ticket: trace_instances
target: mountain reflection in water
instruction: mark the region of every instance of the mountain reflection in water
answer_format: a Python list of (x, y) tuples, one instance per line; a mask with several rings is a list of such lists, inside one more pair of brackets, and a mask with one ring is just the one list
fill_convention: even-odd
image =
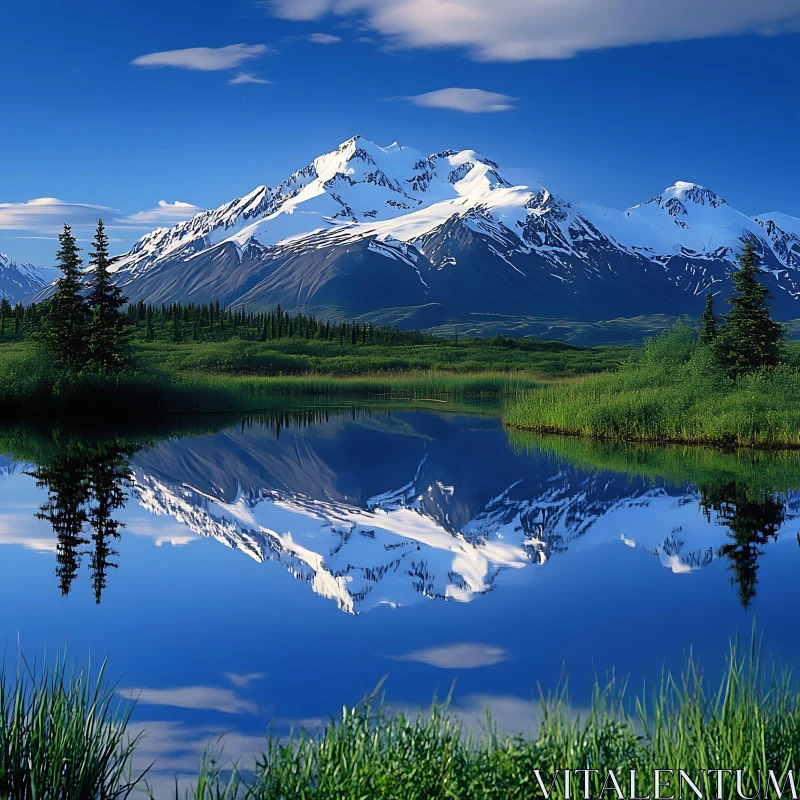
[[(675, 574), (701, 570), (720, 557), (726, 560), (744, 608), (755, 598), (759, 560), (787, 520), (798, 516), (791, 460), (772, 471), (721, 453), (704, 460), (700, 481), (689, 466), (681, 473), (681, 455), (664, 473), (641, 468), (643, 456), (632, 457), (630, 471), (619, 466), (619, 453), (584, 443), (580, 459), (571, 450), (532, 440), (524, 447), (510, 441), (496, 420), (462, 414), (352, 411), (312, 411), (278, 413), (244, 420), (216, 432), (166, 437), (48, 436), (46, 446), (30, 446), (27, 471), (48, 495), (37, 516), (51, 524), (56, 537), (56, 578), (62, 594), (69, 594), (85, 558), (98, 604), (112, 570), (120, 567), (117, 546), (124, 524), (119, 518), (127, 502), (135, 502), (152, 514), (171, 517), (198, 535), (212, 538), (261, 562), (275, 562), (347, 613), (359, 613), (379, 605), (401, 606), (426, 598), (466, 602), (499, 586), (511, 572), (560, 558), (585, 537), (595, 543), (614, 541), (648, 551)], [(756, 472), (761, 476), (756, 487), (747, 482)], [(763, 475), (777, 475), (772, 487)]]

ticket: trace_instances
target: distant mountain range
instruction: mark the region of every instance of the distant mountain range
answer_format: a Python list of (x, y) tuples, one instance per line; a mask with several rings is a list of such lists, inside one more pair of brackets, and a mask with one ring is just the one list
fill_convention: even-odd
[(706, 291), (727, 295), (741, 236), (753, 239), (762, 257), (777, 318), (800, 319), (800, 220), (777, 212), (748, 217), (707, 188), (680, 181), (649, 201), (624, 211), (564, 200), (540, 185), (514, 186), (496, 163), (471, 150), (446, 151), (429, 156), (396, 144), (383, 148), (357, 136), (295, 173), (274, 189), (262, 185), (247, 195), (171, 228), (160, 228), (143, 237), (115, 265), (116, 279), (130, 299), (156, 303), (219, 301), (223, 305), (262, 311), (279, 304), (286, 310), (313, 313), (328, 319), (362, 317), (398, 322), (407, 327), (430, 327), (480, 314), (520, 315), (586, 321), (657, 314), (699, 314)]
[(5, 299), (12, 305), (22, 301), (29, 296), (46, 289), (58, 275), (57, 270), (50, 268), (39, 267), (26, 263), (18, 263), (14, 261), (7, 255), (0, 253), (0, 299)]

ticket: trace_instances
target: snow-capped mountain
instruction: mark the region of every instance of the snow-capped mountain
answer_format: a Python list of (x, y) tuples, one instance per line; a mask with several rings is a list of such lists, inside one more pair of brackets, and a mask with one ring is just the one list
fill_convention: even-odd
[(636, 549), (642, 558), (654, 558), (673, 573), (692, 572), (712, 564), (726, 538), (726, 528), (709, 522), (699, 507), (699, 494), (691, 487), (664, 487), (640, 478), (612, 473), (587, 473), (545, 455), (514, 456), (501, 427), (496, 422), (476, 431), (474, 418), (406, 414), (384, 420), (334, 418), (320, 427), (283, 429), (279, 439), (265, 426), (163, 443), (135, 458), (133, 492), (139, 503), (152, 514), (171, 516), (199, 536), (211, 538), (257, 561), (275, 563), (350, 614), (382, 605), (405, 605), (427, 599), (468, 602), (497, 587), (518, 570), (540, 566), (577, 549), (603, 545)]
[(147, 235), (116, 263), (116, 279), (130, 299), (156, 303), (212, 301), (259, 311), (276, 306), (338, 318), (394, 309), (412, 325), (424, 317), (430, 324), (477, 312), (594, 320), (654, 313), (698, 314), (706, 291), (726, 292), (741, 236), (753, 238), (763, 258), (778, 317), (800, 318), (800, 220), (776, 213), (751, 218), (737, 211), (708, 188), (680, 181), (649, 201), (624, 211), (565, 201), (541, 185), (513, 186), (496, 163), (473, 151), (445, 151), (426, 157), (414, 149), (394, 144), (385, 149), (357, 136), (295, 173), (276, 188), (261, 186), (243, 197), (168, 229), (160, 228)]
[(27, 263), (18, 263), (14, 261), (7, 255), (0, 253), (0, 299), (5, 299), (13, 305), (49, 286), (57, 276), (55, 269), (35, 266)]

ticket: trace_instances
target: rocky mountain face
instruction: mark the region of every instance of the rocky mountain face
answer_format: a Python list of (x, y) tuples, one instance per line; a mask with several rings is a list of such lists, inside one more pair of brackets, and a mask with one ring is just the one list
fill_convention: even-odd
[(49, 268), (39, 267), (26, 263), (17, 263), (8, 256), (0, 252), (0, 299), (6, 299), (12, 306), (28, 297), (45, 289), (56, 277), (56, 270)]
[(699, 314), (706, 291), (727, 294), (740, 236), (754, 240), (762, 257), (778, 318), (800, 318), (800, 220), (776, 212), (749, 218), (707, 188), (680, 181), (646, 203), (621, 211), (564, 200), (542, 186), (513, 186), (496, 163), (473, 151), (446, 151), (428, 156), (397, 144), (383, 148), (357, 136), (297, 172), (276, 188), (260, 186), (248, 195), (168, 229), (160, 228), (145, 236), (115, 264), (116, 279), (130, 299), (156, 303), (215, 301), (256, 311), (280, 306), (333, 319), (382, 313), (383, 320), (404, 319), (407, 325), (427, 327), (478, 312), (582, 320), (602, 320), (651, 314)]
[(725, 528), (710, 524), (698, 506), (698, 495), (691, 487), (671, 488), (617, 473), (588, 473), (545, 455), (514, 455), (498, 422), (465, 416), (404, 413), (389, 417), (331, 418), (324, 425), (280, 430), (262, 425), (163, 443), (135, 458), (134, 497), (153, 514), (172, 516), (198, 535), (214, 539), (261, 562), (274, 562), (348, 613), (358, 613), (383, 604), (397, 606), (428, 599), (467, 602), (495, 588), (517, 570), (541, 566), (578, 548), (605, 545), (636, 548), (675, 573), (689, 572), (711, 564), (725, 538)]

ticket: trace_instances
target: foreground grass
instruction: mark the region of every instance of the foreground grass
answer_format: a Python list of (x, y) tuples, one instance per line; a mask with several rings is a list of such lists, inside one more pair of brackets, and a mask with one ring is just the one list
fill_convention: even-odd
[(716, 368), (709, 353), (694, 342), (692, 332), (679, 326), (647, 343), (642, 354), (633, 357), (617, 371), (602, 373), (577, 381), (548, 386), (540, 391), (522, 393), (509, 402), (504, 413), (504, 422), (512, 427), (543, 432), (590, 436), (617, 440), (677, 442), (727, 445), (800, 447), (800, 371), (797, 367), (798, 352), (795, 344), (787, 350), (787, 363), (779, 369), (731, 380)]
[[(751, 796), (758, 791), (758, 770), (766, 783), (769, 769), (781, 784), (788, 771), (800, 768), (800, 702), (788, 676), (762, 668), (755, 649), (742, 656), (733, 646), (720, 682), (711, 686), (691, 659), (682, 677), (665, 676), (655, 688), (629, 700), (623, 686), (596, 687), (590, 710), (579, 717), (563, 691), (541, 701), (538, 728), (528, 737), (503, 734), (487, 719), (487, 729), (476, 736), (441, 704), (416, 714), (388, 713), (371, 699), (355, 708), (347, 708), (318, 735), (301, 732), (287, 739), (268, 738), (255, 766), (241, 772), (229, 764), (224, 772), (212, 758), (203, 761), (195, 787), (185, 796), (202, 800), (244, 798), (267, 800), (336, 800), (340, 798), (393, 798), (397, 800), (488, 800), (496, 798), (538, 798), (544, 796), (533, 771), (538, 769), (547, 787), (555, 773), (553, 797), (565, 797), (564, 770), (594, 769), (600, 772), (589, 775), (590, 796), (599, 797), (607, 769), (624, 778), (637, 769), (639, 796), (654, 795), (654, 770), (686, 770), (707, 798), (717, 796), (716, 777), (703, 771), (729, 767), (744, 770), (743, 789)], [(8, 684), (0, 705), (0, 797), (27, 800), (35, 798), (126, 798), (137, 780), (130, 780), (130, 763), (138, 742), (126, 739), (127, 710), (109, 714), (110, 691), (92, 689), (83, 676), (69, 679), (61, 669), (50, 678), (41, 677), (30, 686), (18, 681)], [(734, 780), (728, 777), (722, 797), (736, 797)], [(760, 796), (776, 796), (765, 785)]]
[(461, 397), (494, 398), (535, 388), (554, 375), (571, 375), (604, 368), (620, 360), (618, 351), (581, 349), (547, 342), (454, 344), (448, 342), (414, 346), (341, 346), (337, 343), (299, 340), (265, 344), (239, 341), (177, 345), (160, 343), (133, 345), (130, 366), (119, 375), (65, 374), (53, 365), (46, 352), (31, 342), (0, 345), (0, 408), (21, 414), (54, 410), (59, 412), (149, 414), (168, 412), (236, 412), (264, 410), (273, 398), (311, 396), (354, 396), (414, 400)]
[(14, 678), (0, 671), (0, 800), (74, 800), (78, 798), (123, 798), (129, 796), (143, 776), (131, 776), (130, 758), (138, 745), (138, 739), (129, 737), (126, 732), (132, 708), (113, 705), (113, 695), (104, 684), (102, 668), (95, 680), (86, 672), (68, 673), (62, 661), (52, 671), (30, 672), (25, 664)]

